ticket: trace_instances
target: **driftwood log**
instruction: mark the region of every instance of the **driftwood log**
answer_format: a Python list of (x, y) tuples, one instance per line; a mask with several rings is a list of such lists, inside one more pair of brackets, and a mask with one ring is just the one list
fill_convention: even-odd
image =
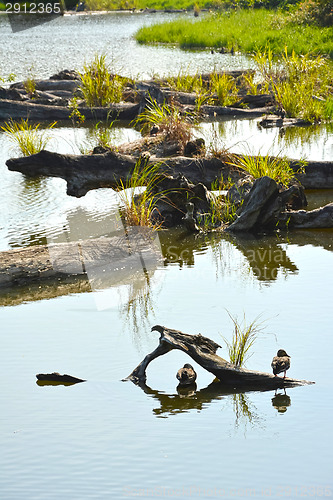
[[(28, 119), (32, 121), (37, 121), (68, 120), (72, 110), (68, 106), (64, 106), (43, 104), (36, 104), (32, 102), (20, 101), (5, 99), (0, 99), (0, 120), (6, 120), (10, 119), (15, 120), (24, 119)], [(111, 120), (115, 119), (124, 120), (131, 120), (135, 118), (139, 111), (139, 104), (128, 103), (112, 104), (108, 107), (80, 107), (79, 111), (88, 120)]]
[(37, 374), (36, 377), (38, 381), (38, 385), (72, 385), (78, 383), (84, 382), (87, 380), (82, 379), (66, 374), (61, 374), (57, 372), (52, 372), (54, 373), (42, 374)]
[(138, 385), (145, 384), (146, 380), (146, 369), (150, 362), (173, 349), (177, 349), (187, 354), (202, 367), (213, 374), (216, 377), (225, 385), (247, 390), (256, 389), (260, 390), (299, 386), (304, 385), (312, 384), (313, 382), (288, 378), (283, 379), (268, 373), (253, 371), (242, 368), (238, 368), (216, 354), (217, 350), (220, 346), (212, 340), (199, 334), (197, 335), (189, 335), (182, 332), (164, 327), (165, 326), (155, 325), (151, 329), (160, 333), (159, 345), (153, 352), (147, 355), (144, 359), (125, 380), (129, 380)]
[[(44, 150), (34, 155), (7, 160), (6, 164), (9, 170), (19, 172), (32, 177), (47, 176), (64, 178), (67, 182), (67, 194), (76, 197), (83, 197), (89, 190), (104, 187), (116, 188), (121, 180), (125, 185), (127, 179), (131, 176), (136, 160), (133, 156), (121, 154), (111, 151), (104, 154), (82, 155), (64, 155)], [(201, 182), (209, 186), (225, 172), (226, 178), (236, 169), (216, 158), (192, 158), (179, 156), (165, 159), (160, 158), (156, 161), (160, 162), (160, 172), (167, 175), (183, 175), (193, 184)]]
[[(67, 180), (67, 194), (77, 197), (84, 196), (89, 190), (101, 187), (116, 187), (121, 180), (125, 183), (130, 176), (136, 161), (133, 156), (117, 153), (111, 151), (103, 154), (83, 155), (64, 155), (44, 150), (37, 154), (26, 157), (7, 159), (6, 164), (9, 170), (17, 171), (31, 177), (46, 176), (59, 177)], [(202, 182), (209, 188), (214, 181), (230, 174), (235, 175), (235, 169), (220, 159), (212, 157), (198, 158), (192, 158), (180, 156), (168, 158), (157, 158), (151, 157), (151, 161), (160, 162), (160, 170), (167, 175), (183, 175), (192, 183)], [(303, 173), (297, 175), (304, 188), (333, 189), (333, 162), (308, 161)], [(296, 160), (290, 160), (290, 165), (297, 170), (300, 166)], [(238, 171), (238, 178), (242, 177), (242, 173)]]

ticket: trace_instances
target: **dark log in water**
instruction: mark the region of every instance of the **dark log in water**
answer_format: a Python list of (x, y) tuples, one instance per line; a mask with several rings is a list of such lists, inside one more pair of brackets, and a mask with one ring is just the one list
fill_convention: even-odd
[(57, 372), (52, 372), (54, 373), (41, 374), (37, 374), (36, 377), (38, 381), (38, 385), (60, 385), (58, 384), (67, 385), (72, 385), (78, 383), (85, 382), (86, 380), (75, 377), (72, 376), (67, 374), (63, 374), (63, 375)]
[(283, 127), (304, 126), (310, 126), (311, 122), (305, 120), (300, 118), (289, 118), (273, 115), (269, 116), (265, 116), (259, 123), (259, 126), (263, 128)]
[[(67, 181), (67, 194), (76, 197), (84, 196), (89, 190), (104, 187), (116, 188), (121, 181), (125, 184), (127, 179), (131, 176), (136, 160), (133, 156), (125, 155), (110, 151), (104, 154), (86, 155), (63, 155), (47, 151), (41, 151), (40, 153), (26, 157), (11, 159), (7, 160), (6, 164), (9, 170), (16, 171), (32, 177), (44, 176), (61, 177)], [(210, 187), (211, 183), (220, 178), (223, 173), (228, 177), (235, 169), (216, 158), (203, 158), (173, 157), (162, 159), (156, 159), (160, 164), (161, 173), (168, 175), (183, 175), (191, 182), (195, 184), (201, 182)]]
[[(7, 120), (11, 119), (15, 120), (24, 119), (28, 119), (34, 121), (68, 120), (72, 110), (66, 106), (59, 106), (43, 104), (37, 104), (30, 102), (4, 99), (0, 99), (0, 120)], [(112, 104), (107, 107), (80, 107), (79, 111), (88, 120), (111, 120), (115, 119), (126, 120), (131, 120), (135, 118), (139, 110), (139, 104), (128, 103)]]
[(272, 374), (248, 370), (243, 368), (238, 368), (216, 354), (217, 350), (220, 346), (212, 340), (201, 335), (189, 335), (182, 332), (158, 325), (154, 325), (151, 330), (160, 332), (159, 345), (153, 352), (147, 355), (144, 359), (125, 380), (129, 380), (139, 385), (146, 383), (146, 369), (150, 362), (173, 349), (177, 349), (187, 354), (202, 367), (217, 377), (223, 384), (247, 390), (255, 389), (259, 390), (268, 389), (273, 389), (306, 385), (315, 383), (303, 380), (276, 377)]
[(295, 211), (288, 211), (281, 214), (281, 216), (285, 218), (286, 223), (291, 227), (297, 229), (308, 229), (333, 228), (333, 202), (324, 206), (314, 210), (310, 211), (301, 210)]
[[(13, 158), (5, 161), (9, 170), (20, 172), (31, 177), (46, 176), (60, 177), (67, 181), (67, 194), (77, 197), (84, 196), (89, 190), (101, 187), (116, 188), (120, 181), (125, 182), (130, 176), (136, 160), (133, 156), (113, 152), (91, 155), (64, 155), (47, 151), (41, 152), (27, 157)], [(157, 158), (151, 157), (150, 161), (160, 162), (161, 173), (168, 175), (184, 175), (191, 183), (203, 182), (209, 189), (213, 182), (222, 177), (228, 178), (229, 174), (235, 175), (235, 168), (215, 157), (195, 158), (176, 156), (168, 158)], [(323, 161), (309, 161), (304, 168), (304, 173), (297, 174), (297, 177), (305, 189), (333, 189), (333, 162)], [(290, 159), (290, 164), (295, 170), (299, 170), (299, 161)], [(245, 176), (246, 171), (238, 171), (237, 178)], [(125, 150), (129, 152), (132, 148), (128, 144)]]

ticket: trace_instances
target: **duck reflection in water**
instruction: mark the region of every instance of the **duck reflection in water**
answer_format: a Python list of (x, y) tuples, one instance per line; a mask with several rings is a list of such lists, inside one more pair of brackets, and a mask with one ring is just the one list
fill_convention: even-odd
[(182, 398), (193, 398), (196, 394), (197, 389), (197, 385), (195, 382), (191, 384), (186, 386), (183, 386), (179, 384), (176, 389), (179, 397)]
[(291, 406), (291, 400), (289, 396), (286, 393), (285, 388), (283, 393), (275, 391), (275, 395), (272, 399), (272, 406), (280, 413), (284, 413), (286, 412), (288, 407)]

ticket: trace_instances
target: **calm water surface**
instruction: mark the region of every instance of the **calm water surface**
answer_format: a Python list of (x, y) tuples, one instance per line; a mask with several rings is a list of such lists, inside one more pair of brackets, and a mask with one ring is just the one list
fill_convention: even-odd
[[(90, 290), (89, 284), (62, 285), (61, 293), (55, 285), (33, 286), (1, 295), (1, 348), (0, 352), (2, 409), (1, 416), (0, 498), (7, 500), (53, 500), (129, 498), (319, 498), (332, 496), (332, 348), (332, 285), (333, 275), (332, 230), (320, 231), (302, 231), (260, 238), (217, 235), (193, 237), (179, 232), (161, 233), (157, 242), (161, 260), (144, 272), (139, 266), (130, 273), (120, 269), (112, 278), (112, 286)], [(211, 386), (212, 377), (198, 366), (198, 391), (183, 398), (177, 393), (175, 373), (187, 360), (186, 354), (174, 351), (154, 361), (148, 368), (147, 386), (140, 388), (122, 380), (158, 343), (158, 335), (149, 329), (156, 323), (194, 334), (201, 332), (223, 346), (217, 353), (227, 358), (223, 336), (231, 340), (232, 324), (227, 312), (251, 321), (260, 315), (266, 326), (247, 364), (248, 368), (269, 371), (272, 357), (281, 346), (291, 355), (290, 377), (316, 381), (314, 385), (279, 391), (226, 394), (216, 385)], [(5, 161), (12, 154), (7, 137), (0, 133), (0, 249), (4, 250), (51, 241), (71, 230), (77, 237), (102, 236), (113, 226), (117, 212), (117, 196), (111, 189), (94, 190), (78, 200), (67, 197), (65, 182), (60, 179), (27, 180), (20, 174), (6, 171)], [(236, 146), (242, 140), (255, 150), (284, 148), (290, 157), (332, 160), (332, 135), (329, 129), (287, 142), (288, 136), (279, 139), (277, 131), (259, 131), (254, 120), (214, 125), (219, 131), (218, 140)], [(100, 44), (108, 32), (112, 43), (113, 30), (106, 30), (104, 17), (97, 21), (101, 23), (103, 36), (85, 19), (70, 18), (70, 23), (81, 23), (81, 44), (75, 42), (78, 36), (73, 30), (73, 44), (56, 39), (63, 48), (67, 46), (68, 66), (72, 66), (74, 46), (79, 54), (93, 52), (88, 39), (94, 32)], [(61, 152), (78, 152), (78, 145), (87, 138), (86, 131), (58, 128), (51, 148)], [(72, 374), (88, 381), (74, 386), (38, 386), (35, 374), (53, 371)], [(40, 49), (47, 39), (45, 33), (46, 28), (30, 32), (31, 51), (46, 76), (64, 65), (33, 51), (33, 39)], [(4, 32), (11, 45), (7, 52), (18, 67), (21, 56), (13, 34), (5, 27)], [(314, 207), (332, 200), (331, 192), (309, 193)], [(117, 133), (117, 143), (135, 139), (135, 133), (122, 127)], [(29, 30), (18, 34), (26, 61)], [(213, 125), (206, 124), (202, 129), (210, 141), (214, 134)], [(129, 21), (128, 33), (135, 31), (132, 22), (151, 17), (133, 17)], [(164, 49), (149, 49), (157, 60)], [(163, 62), (157, 71), (166, 71)], [(55, 50), (64, 51), (54, 42)]]
[[(146, 14), (113, 13), (105, 15), (84, 16), (70, 15), (58, 18), (51, 22), (19, 32), (13, 33), (6, 15), (0, 15), (1, 46), (0, 51), (0, 76), (5, 77), (13, 72), (18, 79), (25, 79), (30, 73), (39, 77), (48, 77), (52, 74), (65, 68), (72, 69), (82, 69), (85, 62), (89, 62), (95, 55), (105, 53), (118, 71), (127, 76), (147, 78), (155, 74), (173, 74), (181, 69), (192, 71), (211, 71), (213, 67), (228, 69), (237, 69), (248, 68), (251, 63), (248, 58), (240, 55), (232, 56), (228, 54), (212, 54), (208, 51), (189, 52), (178, 49), (161, 47), (152, 47), (136, 44), (133, 35), (141, 26), (174, 19), (177, 15), (164, 13)], [(185, 19), (190, 14), (182, 14)]]

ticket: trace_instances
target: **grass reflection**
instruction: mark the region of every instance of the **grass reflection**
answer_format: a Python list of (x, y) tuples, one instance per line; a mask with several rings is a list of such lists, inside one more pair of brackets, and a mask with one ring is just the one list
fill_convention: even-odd
[(245, 429), (244, 430), (245, 433), (249, 424), (251, 427), (258, 426), (262, 426), (263, 420), (258, 413), (258, 411), (254, 404), (251, 401), (248, 395), (243, 393), (236, 393), (232, 395), (232, 401), (233, 409), (235, 416), (235, 430)]
[[(221, 400), (225, 402), (224, 408), (231, 405), (235, 419), (235, 430), (247, 430), (248, 426), (263, 426), (264, 418), (251, 400), (250, 394), (253, 389), (239, 391), (230, 385), (220, 382), (214, 381), (206, 387), (196, 391), (196, 383), (186, 388), (181, 388), (178, 386), (174, 394), (168, 394), (154, 389), (143, 383), (138, 386), (157, 403), (152, 413), (159, 418), (166, 418), (193, 410), (199, 412), (203, 410), (208, 409), (211, 403)], [(290, 397), (285, 394), (276, 393), (272, 399), (272, 403), (278, 410), (291, 405)]]

